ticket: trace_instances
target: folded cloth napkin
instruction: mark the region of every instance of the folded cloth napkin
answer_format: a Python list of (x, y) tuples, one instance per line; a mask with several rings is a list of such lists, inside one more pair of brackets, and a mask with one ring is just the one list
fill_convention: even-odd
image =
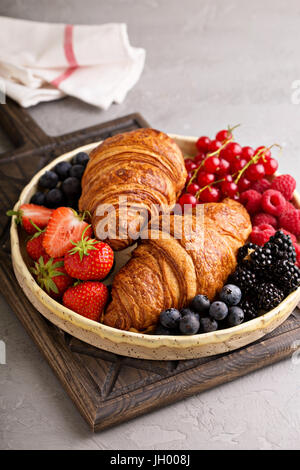
[(127, 31), (126, 24), (81, 25), (59, 24), (53, 24), (14, 19), (0, 16), (0, 75), (3, 87), (8, 95), (24, 107), (29, 107), (43, 101), (55, 100), (66, 95), (74, 96), (88, 103), (107, 109), (112, 102), (121, 103), (128, 92), (138, 80), (142, 72), (145, 59), (145, 49), (130, 47)]

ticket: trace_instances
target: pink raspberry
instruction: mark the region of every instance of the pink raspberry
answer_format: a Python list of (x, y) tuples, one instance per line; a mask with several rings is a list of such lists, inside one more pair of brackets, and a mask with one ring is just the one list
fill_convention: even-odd
[(255, 182), (254, 183), (250, 188), (262, 194), (267, 190), (271, 188), (271, 184), (267, 179), (263, 178)]
[(278, 176), (272, 181), (271, 188), (272, 189), (276, 190), (282, 193), (286, 200), (291, 200), (296, 187), (296, 181), (291, 175), (287, 174), (286, 175), (282, 175)]
[(253, 226), (258, 226), (262, 224), (268, 224), (276, 228), (278, 227), (278, 222), (275, 216), (262, 212), (260, 212), (253, 217), (252, 222)]
[(300, 245), (296, 243), (295, 245), (294, 243), (294, 245), (296, 252), (296, 264), (299, 268), (300, 266)]
[(294, 207), (294, 209), (290, 209), (286, 211), (280, 216), (279, 221), (280, 226), (287, 230), (293, 234), (298, 237), (300, 234), (300, 210)]
[(271, 189), (269, 189), (262, 195), (262, 199), (261, 204), (264, 211), (272, 215), (276, 216), (280, 216), (284, 211), (286, 207), (286, 201), (284, 197), (281, 192)]
[(260, 246), (264, 246), (264, 244), (268, 242), (271, 236), (273, 236), (276, 232), (276, 230), (271, 225), (267, 224), (262, 224), (258, 226), (254, 226), (251, 235), (250, 233), (250, 238), (251, 242)]
[(258, 212), (260, 208), (261, 205), (262, 195), (258, 192), (252, 189), (250, 189), (240, 194), (240, 201), (245, 207), (249, 213), (250, 214), (254, 214)]

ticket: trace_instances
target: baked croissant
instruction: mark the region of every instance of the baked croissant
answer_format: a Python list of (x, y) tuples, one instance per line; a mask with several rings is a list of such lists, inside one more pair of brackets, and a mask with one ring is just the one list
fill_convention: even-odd
[[(237, 262), (236, 257), (238, 249), (245, 243), (251, 231), (251, 225), (250, 218), (245, 208), (239, 203), (230, 199), (226, 199), (221, 203), (208, 203), (198, 207), (203, 207), (203, 214), (196, 217), (195, 210), (191, 214), (182, 215), (170, 215), (170, 236), (163, 229), (161, 217), (152, 222), (151, 238), (142, 240), (140, 244), (133, 252), (133, 256), (129, 261), (115, 276), (112, 288), (112, 300), (108, 307), (104, 316), (103, 321), (106, 325), (120, 329), (135, 331), (151, 331), (157, 323), (161, 311), (168, 308), (181, 308), (189, 303), (196, 294), (200, 293), (208, 296), (211, 301), (216, 294), (223, 286), (228, 276), (235, 270)], [(180, 239), (177, 233), (184, 221), (187, 225), (186, 234)]]
[[(138, 233), (142, 226), (146, 225), (156, 206), (163, 206), (171, 209), (174, 205), (185, 184), (187, 174), (182, 153), (176, 143), (165, 134), (153, 129), (141, 129), (114, 136), (106, 140), (91, 152), (90, 159), (82, 179), (82, 193), (79, 203), (80, 211), (89, 211), (92, 216), (92, 223), (94, 232), (97, 238), (107, 241), (114, 250), (119, 250), (131, 245), (134, 241), (132, 234)], [(120, 207), (120, 197), (126, 197), (125, 205), (127, 212), (127, 226)], [(103, 210), (104, 205), (116, 210)], [(140, 214), (136, 213), (136, 208), (142, 209)], [(117, 227), (115, 233), (111, 233), (113, 227)]]

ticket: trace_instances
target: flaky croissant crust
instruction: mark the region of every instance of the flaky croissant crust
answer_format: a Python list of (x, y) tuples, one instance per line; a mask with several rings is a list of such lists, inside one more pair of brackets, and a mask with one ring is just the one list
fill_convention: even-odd
[[(129, 204), (136, 204), (146, 208), (150, 212), (153, 205), (158, 205), (171, 208), (175, 203), (184, 186), (187, 175), (181, 150), (173, 140), (162, 132), (152, 129), (141, 129), (114, 136), (106, 140), (91, 152), (90, 159), (82, 180), (82, 193), (79, 203), (80, 211), (90, 211), (95, 235), (100, 232), (101, 222), (105, 217), (96, 215), (97, 209), (101, 204), (112, 204), (116, 210), (117, 226), (120, 218), (119, 203), (119, 197), (126, 197)], [(106, 240), (114, 250), (122, 249), (134, 242), (129, 235), (124, 239), (110, 239)], [(134, 224), (134, 214), (128, 214), (129, 224)]]
[[(183, 216), (177, 215), (171, 215), (171, 225), (170, 236), (163, 236), (161, 218), (153, 224), (156, 229), (152, 234), (152, 239), (143, 240), (133, 252), (132, 258), (115, 276), (112, 289), (112, 300), (107, 309), (103, 320), (106, 325), (126, 330), (141, 331), (152, 329), (157, 323), (160, 312), (169, 307), (181, 308), (187, 305), (196, 294), (200, 293), (206, 295), (212, 300), (236, 267), (236, 257), (238, 249), (245, 243), (251, 231), (250, 217), (245, 209), (240, 203), (227, 199), (221, 203), (209, 203), (203, 205), (203, 217), (199, 223), (195, 213)], [(180, 239), (173, 238), (177, 227), (182, 224), (185, 218), (189, 218), (190, 230)], [(153, 239), (158, 235), (160, 239)]]

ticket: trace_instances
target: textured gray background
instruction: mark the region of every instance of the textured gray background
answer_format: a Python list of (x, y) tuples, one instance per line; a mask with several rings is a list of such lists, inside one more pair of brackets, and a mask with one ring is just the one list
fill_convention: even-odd
[[(43, 21), (82, 23), (127, 22), (131, 44), (147, 49), (146, 65), (142, 77), (122, 105), (115, 105), (105, 112), (70, 98), (34, 107), (29, 112), (49, 134), (55, 135), (105, 121), (138, 110), (155, 128), (188, 135), (211, 134), (229, 124), (243, 123), (235, 135), (243, 145), (281, 144), (285, 147), (280, 163), (281, 172), (290, 172), (299, 179), (300, 121), (300, 107), (291, 103), (292, 81), (300, 79), (299, 33), (300, 29), (300, 4), (297, 0), (275, 1), (168, 0), (109, 0), (51, 0), (0, 0), (0, 15)], [(145, 449), (254, 449), (300, 448), (300, 366), (288, 360), (228, 384), (96, 435), (92, 434), (55, 377), (7, 305), (0, 297), (0, 338), (7, 344), (7, 365), (0, 365), (0, 449)], [(1, 137), (0, 146), (7, 148), (7, 141)]]

